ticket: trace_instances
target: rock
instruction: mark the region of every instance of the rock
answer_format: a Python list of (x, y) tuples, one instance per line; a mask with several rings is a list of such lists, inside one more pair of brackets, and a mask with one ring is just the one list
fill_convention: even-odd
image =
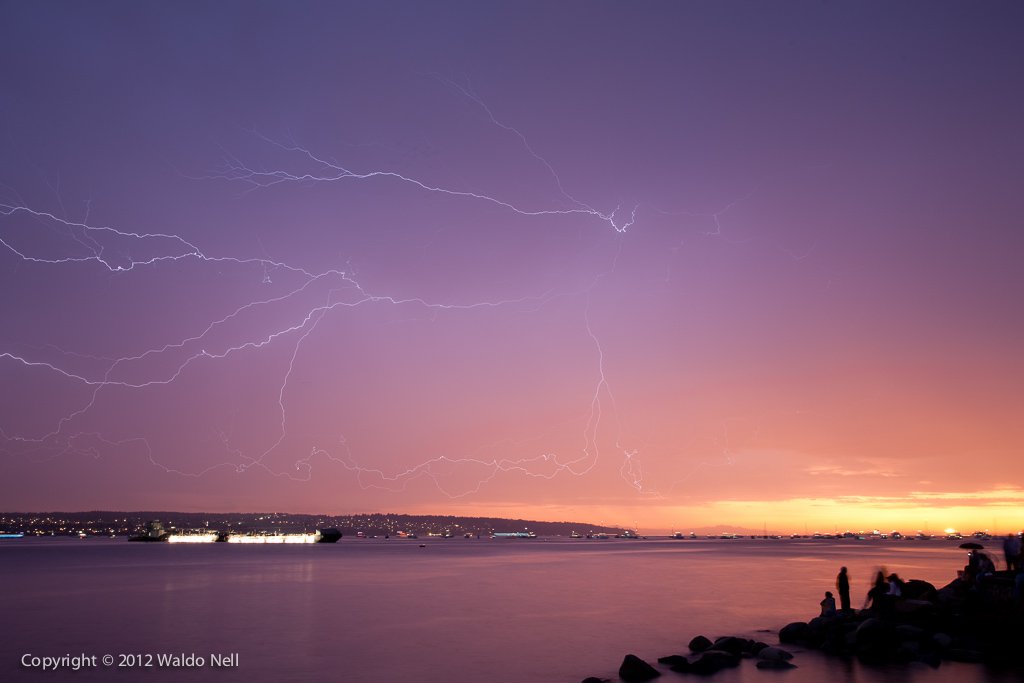
[[(848, 654), (852, 641), (852, 633), (848, 634), (840, 632), (832, 632), (820, 644), (819, 649), (826, 654), (833, 655), (843, 655)], [(847, 635), (851, 636), (849, 644), (848, 642)]]
[(595, 677), (590, 677), (583, 679), (582, 683), (609, 683), (609, 679), (603, 679)]
[(919, 659), (921, 654), (921, 648), (919, 643), (915, 641), (904, 641), (898, 646), (895, 653), (896, 658), (900, 661), (907, 662)]
[(951, 660), (959, 662), (978, 663), (984, 661), (983, 653), (977, 650), (962, 648), (951, 648), (947, 655)]
[(844, 636), (844, 641), (845, 649), (850, 650), (856, 647), (856, 629), (847, 632)]
[(711, 649), (723, 651), (735, 655), (739, 655), (747, 648), (748, 640), (732, 636), (724, 636), (716, 639)]
[(758, 655), (761, 660), (770, 661), (787, 661), (793, 658), (793, 655), (789, 652), (781, 648), (768, 646), (761, 650)]
[(949, 650), (953, 642), (952, 637), (947, 634), (939, 632), (932, 635), (931, 640), (941, 651)]
[(691, 640), (688, 645), (689, 649), (693, 652), (702, 652), (708, 649), (712, 646), (712, 642), (706, 637), (702, 635), (698, 635)]
[(866, 663), (883, 663), (888, 660), (893, 647), (892, 631), (888, 624), (877, 618), (869, 618), (861, 623), (854, 632), (854, 646), (857, 656)]
[(934, 601), (937, 596), (937, 590), (934, 585), (926, 581), (913, 579), (915, 580), (907, 580), (902, 588), (902, 595), (905, 599)]
[(935, 599), (939, 604), (951, 604), (961, 601), (967, 593), (967, 585), (958, 579), (938, 590)]
[(688, 662), (687, 656), (681, 655), (668, 655), (670, 656), (659, 657), (657, 661), (661, 664), (668, 666), (673, 666), (681, 663), (682, 662)]
[(724, 668), (736, 666), (740, 663), (740, 657), (731, 653), (719, 650), (710, 649), (701, 653), (695, 658), (690, 663), (688, 671), (694, 673), (705, 675), (713, 674)]
[(760, 641), (750, 641), (749, 640), (750, 644), (747, 650), (750, 654), (756, 656), (763, 650), (769, 646), (765, 643)]
[(801, 642), (812, 647), (818, 648), (822, 646), (825, 641), (829, 640), (832, 635), (844, 622), (844, 618), (838, 615), (828, 616), (829, 617), (820, 616), (810, 620), (807, 625), (806, 631), (800, 638)]
[(827, 616), (819, 616), (812, 619), (808, 622), (808, 627), (813, 630), (823, 630), (843, 620), (844, 616), (837, 614), (833, 615)]
[(787, 661), (773, 660), (762, 660), (757, 662), (756, 667), (759, 669), (780, 670), (784, 670), (796, 668), (797, 666)]
[(686, 673), (690, 672), (691, 666), (688, 658), (683, 658), (682, 660), (675, 663), (670, 666), (670, 670), (674, 672), (682, 673)]
[(880, 644), (885, 642), (889, 636), (890, 629), (887, 624), (880, 619), (872, 617), (865, 620), (854, 630), (854, 643), (858, 648)]
[(894, 602), (894, 610), (898, 615), (905, 616), (928, 616), (934, 614), (936, 610), (935, 605), (927, 600), (901, 599)]
[(898, 640), (905, 641), (910, 641), (919, 640), (924, 636), (925, 632), (923, 628), (909, 624), (900, 624), (895, 627), (894, 631)]
[(779, 632), (779, 640), (783, 643), (795, 643), (804, 638), (808, 632), (808, 624), (805, 622), (793, 622), (783, 627)]
[(621, 679), (625, 681), (647, 681), (662, 675), (648, 663), (632, 654), (626, 654), (618, 672)]

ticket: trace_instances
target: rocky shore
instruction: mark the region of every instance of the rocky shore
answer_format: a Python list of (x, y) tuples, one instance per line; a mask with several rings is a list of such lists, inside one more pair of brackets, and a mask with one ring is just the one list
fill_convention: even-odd
[[(622, 681), (647, 681), (660, 676), (666, 671), (686, 675), (710, 675), (750, 659), (758, 669), (795, 669), (800, 663), (789, 650), (813, 649), (830, 656), (854, 658), (868, 665), (921, 662), (937, 669), (945, 661), (974, 662), (1024, 673), (1024, 606), (1015, 587), (1016, 577), (1008, 572), (997, 572), (976, 583), (957, 580), (940, 589), (924, 581), (912, 580), (905, 583), (900, 597), (865, 610), (842, 612), (791, 623), (778, 630), (778, 646), (740, 636), (722, 636), (713, 640), (700, 634), (689, 641), (688, 652), (658, 657), (656, 666), (631, 653), (625, 656), (617, 674)], [(607, 679), (588, 677), (581, 683), (604, 683)]]

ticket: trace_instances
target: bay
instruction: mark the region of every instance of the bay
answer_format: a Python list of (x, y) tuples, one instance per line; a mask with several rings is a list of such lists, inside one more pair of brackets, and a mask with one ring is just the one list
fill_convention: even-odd
[[(136, 544), (120, 539), (23, 539), (0, 542), (0, 581), (4, 587), (4, 634), (0, 644), (0, 681), (78, 680), (255, 681), (349, 681), (356, 683), (558, 682), (577, 682), (590, 675), (617, 680), (617, 667), (627, 652), (652, 662), (659, 656), (684, 652), (692, 636), (744, 635), (774, 644), (780, 626), (816, 615), (825, 590), (832, 590), (839, 566), (848, 566), (856, 608), (878, 567), (943, 586), (965, 562), (964, 552), (948, 541), (828, 541), (805, 539), (712, 540), (462, 539), (343, 539), (336, 545)], [(790, 683), (808, 683), (837, 677), (845, 682), (999, 683), (1019, 680), (1015, 674), (970, 664), (944, 663), (937, 671), (920, 664), (868, 667), (794, 649), (798, 669), (784, 673), (758, 671), (750, 661), (714, 676), (717, 682), (763, 681), (780, 674)], [(23, 656), (95, 655), (98, 666), (57, 672), (22, 666)], [(98, 662), (105, 653), (116, 658), (113, 667)]]

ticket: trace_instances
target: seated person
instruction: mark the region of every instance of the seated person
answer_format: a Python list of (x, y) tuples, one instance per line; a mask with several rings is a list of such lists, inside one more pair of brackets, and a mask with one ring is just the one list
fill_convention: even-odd
[(821, 608), (821, 612), (820, 616), (833, 616), (837, 613), (835, 600), (832, 593), (830, 591), (826, 591), (824, 599), (820, 602)]

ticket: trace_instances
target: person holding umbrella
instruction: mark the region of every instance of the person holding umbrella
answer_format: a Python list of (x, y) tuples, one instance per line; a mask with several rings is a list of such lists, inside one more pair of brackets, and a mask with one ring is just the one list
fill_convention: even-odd
[(973, 542), (967, 542), (960, 545), (959, 548), (969, 550), (968, 563), (964, 569), (964, 580), (969, 583), (974, 583), (983, 575), (994, 571), (994, 563), (986, 554), (979, 552), (985, 547), (980, 544)]

